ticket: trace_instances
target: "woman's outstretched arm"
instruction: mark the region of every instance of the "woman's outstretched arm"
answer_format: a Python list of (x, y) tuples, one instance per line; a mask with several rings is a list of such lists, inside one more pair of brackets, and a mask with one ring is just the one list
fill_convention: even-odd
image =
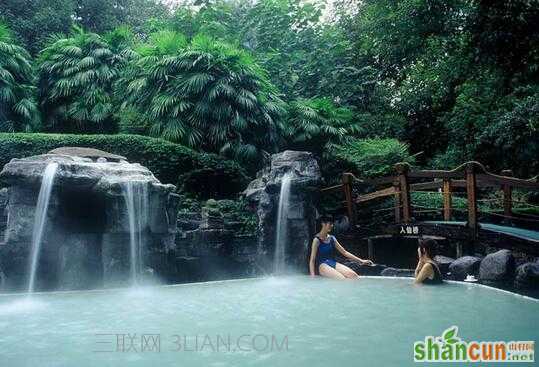
[(335, 246), (338, 251), (344, 256), (347, 258), (360, 262), (362, 264), (369, 265), (373, 265), (372, 261), (370, 260), (366, 260), (362, 259), (347, 251), (335, 238)]
[(309, 262), (309, 269), (311, 277), (316, 275), (315, 268), (315, 260), (317, 255), (318, 245), (318, 239), (314, 238), (312, 242), (311, 254)]

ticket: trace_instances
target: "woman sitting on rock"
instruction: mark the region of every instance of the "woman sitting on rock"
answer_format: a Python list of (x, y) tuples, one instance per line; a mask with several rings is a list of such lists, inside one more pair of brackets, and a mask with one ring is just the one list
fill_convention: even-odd
[(420, 238), (418, 248), (418, 263), (415, 270), (415, 283), (417, 284), (421, 283), (426, 284), (440, 284), (444, 281), (440, 270), (435, 260), (433, 260), (436, 254), (437, 242), (433, 239), (426, 239)]
[(311, 276), (315, 275), (317, 270), (321, 276), (337, 279), (358, 279), (359, 277), (355, 271), (335, 260), (336, 250), (345, 257), (359, 262), (364, 265), (373, 265), (372, 261), (359, 258), (349, 252), (339, 243), (335, 237), (329, 234), (333, 227), (333, 219), (327, 216), (321, 217), (321, 230), (315, 237), (312, 242), (312, 249), (309, 264), (309, 268)]

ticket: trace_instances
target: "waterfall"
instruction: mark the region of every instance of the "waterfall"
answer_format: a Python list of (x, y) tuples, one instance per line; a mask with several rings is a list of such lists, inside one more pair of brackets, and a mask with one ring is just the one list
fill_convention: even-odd
[(149, 223), (149, 207), (148, 182), (144, 181), (129, 181), (122, 184), (123, 193), (127, 208), (129, 225), (130, 241), (130, 278), (132, 286), (139, 284), (139, 276), (143, 269), (144, 264), (143, 259), (143, 255), (145, 247), (144, 233)]
[(283, 273), (285, 269), (285, 261), (286, 249), (288, 238), (288, 233), (287, 229), (290, 192), (291, 180), (291, 175), (287, 173), (282, 176), (279, 198), (277, 217), (276, 237), (274, 259), (274, 273), (276, 274)]
[(46, 167), (42, 177), (42, 181), (38, 197), (35, 213), (32, 237), (32, 244), (30, 260), (30, 275), (28, 288), (28, 292), (32, 293), (34, 290), (35, 277), (39, 258), (42, 241), (43, 232), (46, 224), (47, 214), (50, 198), (55, 176), (58, 167), (58, 163), (49, 163)]

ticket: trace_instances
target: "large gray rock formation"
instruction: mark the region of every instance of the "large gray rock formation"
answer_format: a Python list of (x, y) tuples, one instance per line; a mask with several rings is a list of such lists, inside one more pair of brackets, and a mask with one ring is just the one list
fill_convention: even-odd
[(455, 280), (463, 280), (469, 275), (477, 276), (479, 271), (479, 267), (481, 262), (481, 258), (473, 256), (464, 256), (459, 258), (452, 262), (449, 266), (449, 271), (451, 274), (451, 278)]
[(6, 208), (7, 206), (8, 192), (7, 188), (2, 188), (4, 189), (0, 189), (0, 246), (3, 244), (4, 240), (4, 232), (6, 228), (7, 222), (7, 213)]
[(455, 261), (455, 259), (450, 257), (439, 255), (435, 255), (434, 259), (438, 265), (441, 272), (444, 276), (448, 273), (449, 269), (451, 263)]
[(480, 280), (488, 282), (502, 282), (511, 280), (515, 269), (515, 261), (511, 251), (505, 249), (489, 254), (481, 261), (479, 271)]
[(161, 184), (148, 169), (136, 163), (129, 163), (117, 156), (91, 149), (70, 148), (56, 151), (63, 154), (48, 154), (13, 160), (5, 166), (0, 174), (1, 183), (9, 188), (7, 208), (8, 218), (4, 245), (0, 247), (0, 267), (5, 272), (7, 286), (12, 289), (20, 289), (27, 280), (35, 208), (44, 170), (49, 163), (54, 162), (58, 164), (49, 206), (47, 223), (43, 237), (37, 284), (40, 289), (62, 288), (67, 289), (90, 288), (103, 284), (108, 285), (124, 284), (129, 274), (129, 259), (130, 229), (125, 194), (125, 188), (128, 182), (137, 183), (146, 187), (148, 207), (148, 220), (141, 232), (145, 245), (143, 257), (147, 261), (143, 266), (152, 268), (159, 272), (166, 264), (167, 253), (173, 248), (176, 225), (177, 200), (173, 192), (175, 186)]
[(287, 173), (291, 175), (291, 187), (287, 221), (288, 227), (286, 246), (286, 261), (288, 266), (303, 270), (307, 270), (307, 259), (310, 243), (315, 232), (316, 211), (315, 207), (316, 197), (321, 181), (321, 176), (318, 164), (311, 153), (296, 151), (285, 151), (271, 156), (270, 164), (257, 174), (257, 178), (250, 183), (244, 193), (247, 199), (256, 209), (259, 223), (258, 228), (258, 256), (260, 265), (267, 270), (271, 269), (276, 241), (276, 227), (280, 188), (283, 176)]
[(533, 262), (525, 263), (517, 267), (515, 279), (514, 284), (516, 288), (521, 289), (528, 289), (539, 290), (539, 262)]

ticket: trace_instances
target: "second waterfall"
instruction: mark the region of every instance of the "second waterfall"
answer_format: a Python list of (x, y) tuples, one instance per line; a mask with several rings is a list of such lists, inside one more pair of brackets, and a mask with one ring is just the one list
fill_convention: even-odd
[(288, 238), (288, 214), (290, 202), (291, 175), (287, 173), (282, 176), (279, 198), (279, 202), (277, 216), (276, 239), (275, 245), (274, 264), (274, 273), (279, 274), (285, 272), (286, 256), (286, 250)]
[(145, 239), (145, 233), (149, 224), (149, 197), (148, 182), (144, 181), (130, 181), (123, 183), (122, 188), (127, 208), (129, 225), (130, 241), (130, 277), (131, 285), (138, 285), (140, 282), (140, 275), (144, 267)]

